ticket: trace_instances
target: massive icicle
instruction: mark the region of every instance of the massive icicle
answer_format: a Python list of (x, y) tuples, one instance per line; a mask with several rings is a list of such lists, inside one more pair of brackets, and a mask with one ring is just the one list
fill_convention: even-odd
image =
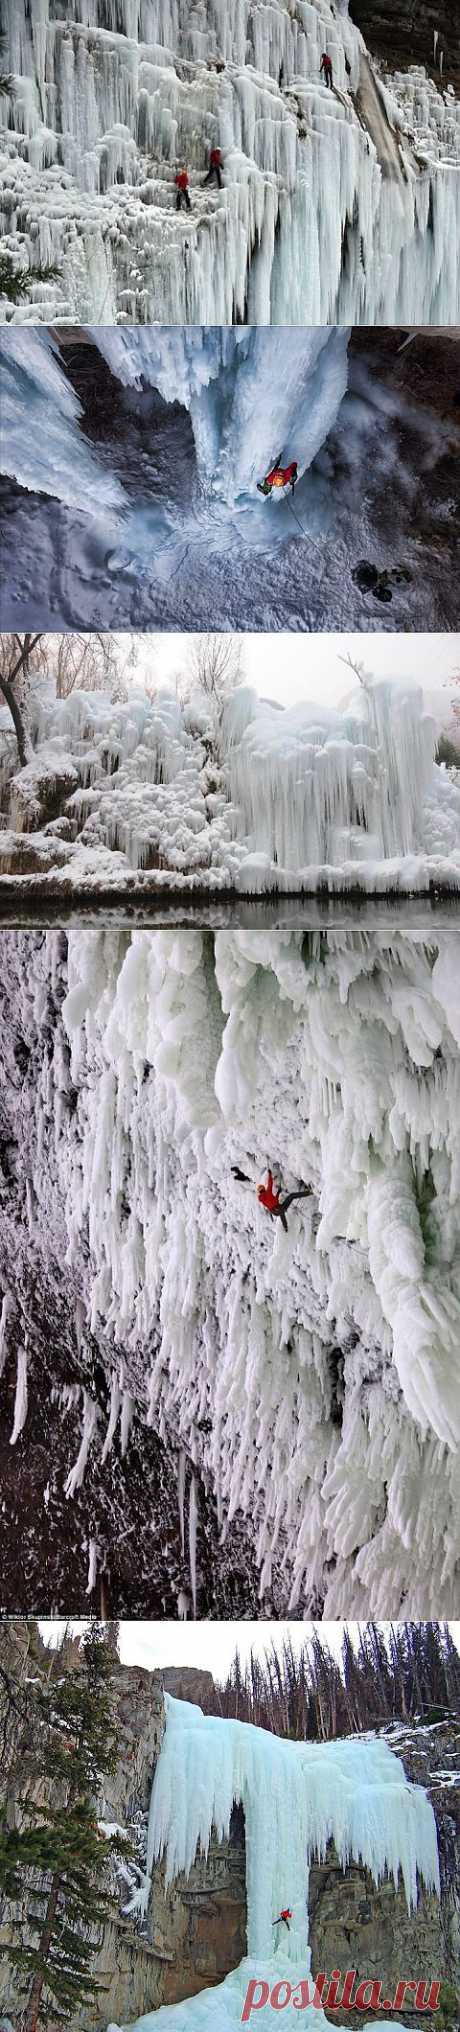
[[(132, 1903), (146, 1907), (154, 1861), (166, 1855), (166, 1882), (191, 1869), (198, 1845), (207, 1853), (213, 1826), (221, 1839), (228, 1835), (233, 1804), (242, 1804), (245, 1818), (247, 1887), (247, 1958), (224, 1984), (183, 2005), (163, 2008), (137, 2022), (145, 2028), (212, 2025), (240, 2026), (242, 2002), (250, 1976), (290, 1979), (293, 1988), (310, 1975), (311, 1959), (308, 1935), (308, 1868), (313, 1857), (324, 1859), (331, 1838), (344, 1869), (351, 1860), (362, 1863), (377, 1883), (388, 1873), (397, 1885), (401, 1874), (408, 1907), (416, 1905), (418, 1879), (439, 1894), (440, 1888), (436, 1825), (432, 1805), (422, 1787), (408, 1784), (402, 1764), (381, 1738), (348, 1738), (320, 1745), (284, 1740), (248, 1724), (204, 1716), (198, 1707), (166, 1696), (166, 1728), (153, 1782), (150, 1807), (145, 1886)], [(274, 1932), (273, 1923), (283, 1905), (292, 1911), (288, 1938), (283, 1927)], [(327, 2025), (322, 2012), (313, 2010), (314, 2032)], [(276, 2023), (276, 2006), (265, 2008), (266, 2021)]]
[(23, 487), (31, 491), (49, 494), (91, 515), (107, 516), (107, 511), (120, 511), (123, 503), (122, 488), (115, 479), (104, 474), (89, 444), (78, 427), (82, 411), (80, 402), (63, 371), (58, 347), (50, 332), (40, 331), (25, 333), (14, 328), (3, 334), (1, 345), (2, 373), (2, 429), (1, 468)]
[[(6, 70), (14, 75), (14, 95), (2, 103), (3, 133), (1, 227), (15, 265), (59, 264), (61, 284), (35, 283), (27, 304), (3, 312), (18, 319), (57, 315), (72, 320), (197, 323), (456, 322), (460, 304), (458, 267), (460, 120), (453, 92), (436, 88), (418, 68), (383, 83), (345, 6), (322, 0), (241, 0), (231, 7), (217, 0), (108, 0), (83, 0), (57, 9), (51, 0), (6, 0)], [(192, 170), (192, 218), (175, 217), (174, 165), (185, 156)], [(217, 141), (225, 154), (225, 190), (217, 195), (202, 188), (209, 146)], [(318, 67), (325, 46), (333, 57), (335, 89), (327, 92)]]

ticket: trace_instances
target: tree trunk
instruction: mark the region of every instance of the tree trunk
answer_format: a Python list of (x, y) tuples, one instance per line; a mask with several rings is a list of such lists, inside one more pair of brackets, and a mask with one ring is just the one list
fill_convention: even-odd
[(32, 634), (29, 630), (24, 636), (22, 644), (19, 637), (13, 638), (18, 644), (19, 654), (15, 663), (8, 676), (0, 671), (0, 688), (11, 713), (17, 737), (20, 766), (25, 768), (28, 758), (28, 751), (31, 752), (27, 734), (23, 711), (14, 689), (15, 680), (21, 675), (25, 679), (28, 669), (31, 653), (41, 639), (43, 631)]
[(11, 713), (17, 738), (20, 766), (25, 768), (27, 761), (27, 753), (25, 729), (20, 709), (12, 687), (4, 677), (0, 674), (0, 688)]
[[(22, 2032), (37, 2032), (39, 2019), (42, 1993), (46, 1977), (44, 1968), (43, 1973), (37, 1972), (34, 1976), (30, 1993), (21, 2021)], [(40, 1952), (42, 1960), (45, 1964), (50, 1949), (58, 1905), (60, 1886), (60, 1875), (55, 1875), (52, 1880), (48, 1901), (44, 1927), (40, 1940)]]

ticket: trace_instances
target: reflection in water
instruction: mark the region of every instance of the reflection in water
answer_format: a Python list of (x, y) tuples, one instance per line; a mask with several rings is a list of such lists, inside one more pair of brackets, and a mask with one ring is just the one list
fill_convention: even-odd
[(44, 897), (20, 902), (16, 890), (0, 895), (0, 929), (13, 924), (22, 930), (43, 927), (95, 927), (172, 929), (176, 927), (218, 929), (314, 929), (318, 927), (372, 930), (383, 930), (393, 924), (400, 929), (436, 929), (460, 927), (460, 896), (441, 899), (436, 896), (389, 898), (370, 897), (350, 902), (350, 898), (293, 896), (221, 899), (216, 901), (175, 902), (169, 905), (163, 900), (135, 903), (122, 900), (118, 903), (100, 896), (98, 902)]

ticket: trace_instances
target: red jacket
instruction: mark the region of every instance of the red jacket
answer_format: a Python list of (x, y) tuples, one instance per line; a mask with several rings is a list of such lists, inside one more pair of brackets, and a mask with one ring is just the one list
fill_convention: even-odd
[(297, 470), (297, 462), (292, 462), (287, 468), (275, 466), (266, 477), (269, 484), (288, 484)]
[(220, 148), (216, 147), (211, 150), (210, 157), (210, 166), (213, 167), (221, 166), (222, 162), (222, 154)]
[(321, 61), (320, 70), (332, 71), (332, 61), (329, 55), (324, 54)]
[(187, 170), (184, 169), (178, 172), (175, 179), (176, 184), (178, 188), (184, 191), (188, 188), (189, 182), (189, 178)]
[(268, 1182), (267, 1186), (259, 1185), (257, 1188), (257, 1196), (259, 1201), (268, 1211), (273, 1212), (277, 1210), (280, 1202), (280, 1196), (273, 1186), (273, 1178), (270, 1170), (268, 1173)]

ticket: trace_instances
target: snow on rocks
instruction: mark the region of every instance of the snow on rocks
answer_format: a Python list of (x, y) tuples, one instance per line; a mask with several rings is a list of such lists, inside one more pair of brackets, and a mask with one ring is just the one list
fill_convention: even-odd
[[(191, 9), (187, 0), (77, 0), (70, 20), (47, 0), (6, 0), (5, 68), (14, 77), (14, 93), (2, 102), (0, 222), (5, 250), (19, 269), (57, 264), (59, 281), (31, 282), (29, 298), (14, 307), (3, 298), (3, 316), (20, 323), (52, 318), (69, 321), (199, 324), (456, 322), (460, 302), (454, 250), (458, 243), (460, 138), (456, 101), (417, 69), (382, 80), (344, 6), (324, 0), (238, 0), (237, 6), (206, 0)], [(175, 214), (175, 167), (185, 159), (191, 175), (192, 213)], [(204, 180), (212, 144), (221, 146), (224, 160), (224, 190), (206, 189)], [(327, 90), (319, 69), (324, 49), (333, 57), (334, 90)]]
[[(198, 1845), (207, 1853), (213, 1825), (221, 1839), (228, 1835), (233, 1804), (242, 1804), (245, 1818), (248, 1922), (248, 1955), (223, 1984), (177, 2006), (161, 2008), (135, 2022), (147, 2032), (162, 2026), (194, 2032), (241, 2025), (244, 2001), (251, 1978), (274, 1985), (306, 2003), (299, 1977), (306, 1985), (312, 1966), (308, 1935), (308, 1868), (312, 1858), (324, 1858), (331, 1837), (344, 1867), (352, 1859), (363, 1863), (377, 1883), (389, 1872), (397, 1885), (401, 1873), (409, 1909), (416, 1903), (418, 1878), (439, 1895), (440, 1886), (436, 1826), (433, 1809), (423, 1786), (408, 1784), (402, 1764), (381, 1737), (346, 1739), (323, 1744), (293, 1743), (247, 1724), (205, 1716), (197, 1706), (166, 1696), (166, 1726), (151, 1792), (145, 1882), (131, 1903), (143, 1910), (148, 1902), (154, 1860), (165, 1854), (167, 1883), (192, 1866)], [(282, 1904), (290, 1908), (290, 1931), (273, 1925)], [(275, 2002), (264, 2005), (267, 2022), (275, 2022), (282, 2000), (275, 1990)], [(321, 2010), (310, 2005), (315, 2032), (323, 2032), (327, 2022)]]

